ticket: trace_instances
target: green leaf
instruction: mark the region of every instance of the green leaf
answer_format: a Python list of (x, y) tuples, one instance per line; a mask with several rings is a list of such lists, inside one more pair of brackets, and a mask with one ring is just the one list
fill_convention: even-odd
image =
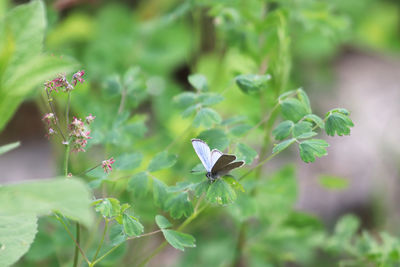
[(70, 218), (78, 221), (88, 227), (92, 227), (93, 215), (90, 207), (91, 203), (89, 191), (85, 184), (80, 179), (59, 177), (49, 180), (40, 180), (10, 185), (0, 186), (0, 213), (7, 214), (34, 214), (38, 216), (47, 215), (53, 211), (57, 211)]
[(340, 218), (335, 227), (334, 234), (335, 237), (338, 238), (344, 242), (349, 241), (356, 233), (360, 226), (360, 220), (356, 216), (348, 214)]
[(195, 104), (197, 97), (197, 96), (195, 93), (191, 92), (183, 92), (183, 93), (176, 95), (173, 99), (179, 108), (186, 108)]
[(321, 157), (328, 154), (326, 149), (329, 145), (325, 140), (317, 139), (309, 139), (311, 140), (306, 140), (302, 142), (299, 144), (300, 154), (302, 160), (307, 163), (312, 162), (314, 162), (316, 157)]
[(303, 105), (306, 109), (307, 113), (312, 113), (312, 109), (311, 108), (309, 99), (307, 95), (303, 89), (301, 88), (300, 88), (296, 90), (298, 98)]
[(125, 234), (123, 225), (118, 224), (114, 224), (110, 227), (109, 232), (109, 238), (112, 246), (116, 246), (120, 244), (126, 240), (127, 238), (126, 234)]
[(326, 133), (331, 136), (335, 136), (335, 133), (340, 136), (345, 135), (349, 135), (350, 133), (350, 127), (351, 127), (355, 126), (351, 120), (346, 114), (348, 114), (348, 110), (346, 113), (334, 112), (330, 111), (325, 119), (326, 119), (325, 128)]
[(224, 98), (221, 94), (215, 93), (203, 93), (198, 96), (198, 103), (204, 106), (209, 106), (214, 105), (224, 100)]
[(320, 184), (324, 187), (328, 189), (335, 190), (342, 190), (348, 188), (349, 184), (349, 180), (343, 178), (330, 175), (321, 175), (318, 180)]
[(221, 125), (226, 126), (236, 124), (241, 122), (245, 122), (247, 120), (247, 116), (239, 115), (238, 116), (234, 116), (225, 120), (221, 123)]
[(182, 113), (182, 117), (185, 118), (186, 118), (193, 115), (196, 111), (198, 105), (194, 105), (190, 106), (183, 111)]
[(290, 139), (286, 140), (278, 144), (275, 144), (273, 149), (273, 153), (278, 153), (282, 151), (288, 147), (296, 141), (295, 137)]
[(6, 145), (0, 146), (0, 155), (1, 155), (16, 148), (20, 146), (20, 142), (13, 142), (15, 143), (11, 143)]
[(143, 156), (141, 153), (137, 152), (135, 153), (124, 154), (115, 158), (115, 162), (113, 167), (118, 170), (131, 170), (136, 168), (140, 166), (141, 162), (142, 162)]
[(206, 193), (207, 193), (208, 190), (210, 186), (210, 184), (209, 180), (205, 180), (201, 182), (200, 182), (196, 185), (194, 189), (196, 197), (199, 197)]
[(209, 146), (212, 149), (217, 148), (215, 149), (223, 150), (227, 148), (229, 144), (229, 140), (225, 133), (222, 129), (212, 129), (201, 132), (197, 138), (198, 138), (205, 141)]
[(236, 199), (237, 196), (235, 190), (223, 179), (219, 178), (209, 186), (206, 196), (206, 199), (211, 203), (220, 205), (224, 205), (233, 203)]
[(268, 84), (268, 82), (271, 78), (271, 76), (267, 74), (268, 75), (248, 74), (243, 74), (245, 75), (240, 75), (235, 78), (236, 83), (238, 86), (244, 93), (249, 94), (256, 94), (263, 90), (267, 88)]
[(318, 134), (315, 132), (308, 132), (304, 133), (296, 137), (296, 139), (307, 139), (315, 136)]
[(13, 215), (1, 213), (0, 216), (0, 249), (1, 253), (0, 260), (0, 266), (9, 266), (16, 262), (18, 259), (28, 251), (34, 239), (37, 232), (37, 219), (35, 215), (28, 212), (24, 214), (15, 214)]
[(244, 160), (246, 164), (251, 164), (258, 155), (256, 151), (252, 148), (242, 143), (240, 143), (237, 145), (236, 152), (236, 156), (237, 156), (239, 160)]
[(114, 198), (105, 198), (98, 203), (97, 204), (95, 208), (96, 212), (100, 212), (100, 215), (101, 213), (103, 217), (106, 217), (111, 218), (120, 215), (121, 208), (119, 200)]
[(165, 210), (165, 204), (169, 196), (168, 192), (167, 191), (167, 186), (161, 181), (157, 179), (153, 178), (153, 196), (155, 205)]
[(155, 219), (156, 221), (157, 226), (161, 229), (165, 229), (171, 227), (172, 225), (169, 221), (168, 219), (161, 215), (156, 215)]
[(167, 151), (163, 151), (163, 152), (158, 153), (151, 161), (149, 164), (148, 169), (149, 172), (154, 172), (163, 169), (169, 168), (173, 166), (177, 161), (177, 156), (173, 154), (169, 154)]
[(134, 193), (132, 194), (137, 197), (142, 197), (146, 196), (147, 192), (148, 192), (149, 186), (148, 176), (146, 172), (140, 172), (132, 176), (128, 183), (127, 190)]
[(222, 120), (219, 114), (214, 110), (210, 108), (201, 108), (199, 112), (196, 115), (193, 122), (193, 126), (195, 127), (199, 127), (202, 125), (207, 128), (209, 128), (213, 126), (215, 124), (220, 124)]
[(193, 75), (189, 75), (188, 78), (189, 83), (196, 89), (200, 91), (208, 91), (208, 86), (207, 79), (204, 75), (200, 74), (191, 74)]
[(163, 229), (162, 231), (165, 238), (168, 243), (175, 248), (179, 250), (184, 251), (185, 246), (186, 247), (195, 247), (195, 240), (193, 236), (183, 233), (172, 230), (167, 229)]
[(302, 135), (306, 133), (311, 133), (312, 131), (312, 124), (310, 122), (302, 121), (297, 123), (296, 123), (293, 128), (293, 137), (295, 138)]
[(237, 137), (243, 136), (245, 134), (251, 129), (252, 129), (252, 126), (248, 124), (240, 124), (231, 128), (230, 131), (231, 134)]
[(187, 192), (182, 192), (170, 198), (166, 203), (165, 208), (169, 211), (171, 215), (174, 219), (178, 219), (182, 217), (183, 216), (187, 217), (191, 215), (193, 212), (193, 206), (191, 202), (189, 201)]
[(123, 224), (124, 232), (125, 232), (127, 236), (137, 236), (143, 233), (144, 229), (143, 225), (135, 218), (131, 216), (124, 213), (123, 216)]
[(272, 132), (272, 134), (276, 140), (283, 140), (289, 136), (294, 126), (294, 124), (292, 121), (288, 120), (280, 123)]
[(289, 98), (287, 99), (286, 99), (281, 102), (280, 103), (283, 117), (288, 120), (290, 120), (294, 122), (296, 122), (303, 118), (304, 116), (308, 114), (307, 108), (298, 100), (293, 98)]
[(304, 117), (304, 118), (306, 121), (310, 121), (315, 123), (319, 128), (324, 129), (325, 125), (324, 121), (318, 116), (314, 114), (309, 114)]

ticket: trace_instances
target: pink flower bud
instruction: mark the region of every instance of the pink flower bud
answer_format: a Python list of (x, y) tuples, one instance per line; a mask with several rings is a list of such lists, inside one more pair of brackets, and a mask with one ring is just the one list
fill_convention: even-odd
[(112, 166), (111, 166), (115, 161), (112, 156), (110, 159), (102, 161), (102, 168), (103, 168), (105, 173), (108, 173), (112, 171)]

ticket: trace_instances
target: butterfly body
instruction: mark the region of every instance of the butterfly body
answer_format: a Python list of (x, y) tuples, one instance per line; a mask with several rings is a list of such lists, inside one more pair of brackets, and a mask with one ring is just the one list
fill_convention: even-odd
[(242, 161), (236, 161), (236, 155), (225, 154), (220, 151), (216, 149), (210, 150), (209, 146), (203, 141), (199, 139), (192, 139), (192, 144), (196, 153), (201, 161), (207, 172), (206, 177), (211, 181), (213, 181), (220, 177), (225, 175), (235, 168), (241, 167), (245, 163)]

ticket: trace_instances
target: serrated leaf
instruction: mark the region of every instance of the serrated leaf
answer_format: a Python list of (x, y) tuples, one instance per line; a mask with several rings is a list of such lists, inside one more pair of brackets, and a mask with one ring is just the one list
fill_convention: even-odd
[(193, 74), (188, 76), (188, 80), (191, 85), (196, 89), (200, 91), (208, 91), (208, 84), (207, 79), (204, 75), (200, 74)]
[(175, 248), (179, 250), (184, 251), (185, 246), (186, 247), (195, 247), (195, 240), (193, 236), (183, 233), (172, 230), (167, 229), (163, 229), (162, 231), (165, 238), (168, 243)]
[(84, 183), (78, 179), (72, 178), (59, 177), (49, 180), (39, 180), (10, 185), (0, 186), (0, 213), (7, 214), (36, 214), (37, 216), (48, 215), (53, 211), (57, 211), (61, 213), (65, 216), (78, 221), (88, 227), (92, 225), (93, 219), (93, 215), (90, 208), (91, 202), (91, 197), (88, 189)]
[(161, 215), (156, 215), (155, 219), (157, 226), (161, 229), (165, 229), (171, 227), (172, 225), (169, 221), (168, 219)]
[(198, 96), (198, 103), (204, 106), (210, 106), (219, 103), (224, 100), (224, 98), (221, 94), (217, 93), (203, 93)]
[(183, 92), (183, 93), (176, 95), (173, 99), (179, 108), (186, 108), (196, 103), (197, 96), (195, 93), (191, 92)]
[(273, 153), (278, 153), (282, 151), (288, 147), (296, 141), (296, 139), (294, 138), (290, 139), (289, 139), (282, 142), (278, 144), (275, 144), (273, 149)]
[(312, 131), (312, 124), (310, 122), (302, 121), (297, 123), (296, 123), (293, 128), (293, 137), (295, 138), (299, 136), (307, 133), (311, 133)]
[(187, 217), (191, 215), (193, 212), (193, 206), (191, 202), (189, 201), (187, 192), (182, 192), (168, 199), (165, 205), (166, 210), (168, 210), (173, 218), (175, 219), (179, 219), (183, 216)]
[(353, 127), (354, 125), (350, 118), (346, 115), (343, 113), (335, 112), (331, 112), (326, 119), (325, 128), (326, 133), (331, 136), (335, 136), (335, 133), (340, 136), (345, 135), (349, 135), (350, 133), (350, 127)]
[(198, 138), (206, 142), (209, 146), (212, 149), (217, 148), (215, 149), (223, 150), (227, 148), (229, 144), (229, 140), (225, 133), (222, 129), (212, 129), (201, 132), (198, 137)]
[(96, 205), (95, 210), (101, 214), (102, 214), (102, 216), (110, 218), (118, 216), (120, 214), (121, 208), (119, 200), (114, 198), (104, 198), (103, 200)]
[(256, 151), (252, 148), (242, 143), (239, 143), (237, 146), (236, 151), (236, 155), (238, 158), (238, 160), (244, 160), (246, 164), (251, 164), (258, 155)]
[(143, 233), (144, 229), (143, 225), (135, 218), (131, 216), (124, 213), (123, 216), (123, 224), (124, 232), (125, 232), (127, 236), (137, 236)]
[(236, 83), (238, 86), (244, 93), (249, 94), (256, 94), (263, 90), (267, 88), (268, 84), (268, 82), (271, 78), (271, 76), (267, 74), (268, 75), (248, 74), (243, 74), (245, 75), (240, 75), (235, 78)]
[(154, 172), (163, 169), (169, 168), (173, 166), (177, 161), (177, 156), (173, 154), (169, 154), (167, 151), (163, 151), (163, 152), (158, 153), (151, 161), (149, 164), (148, 168), (147, 168), (149, 172)]
[(324, 129), (325, 125), (324, 121), (318, 116), (314, 114), (309, 114), (305, 116), (304, 119), (308, 121), (314, 122), (319, 128)]
[(176, 193), (177, 192), (191, 190), (193, 188), (194, 184), (188, 181), (183, 181), (185, 182), (179, 182), (174, 186), (172, 186), (168, 187), (168, 192), (172, 193)]
[(308, 132), (304, 133), (296, 137), (296, 139), (307, 139), (315, 136), (318, 134), (315, 132)]
[(210, 185), (207, 191), (206, 198), (210, 203), (221, 205), (225, 205), (233, 203), (236, 199), (237, 196), (235, 191), (225, 180), (220, 178), (221, 179), (218, 179)]
[(303, 104), (306, 109), (307, 113), (311, 113), (312, 111), (310, 104), (310, 103), (309, 99), (305, 91), (301, 88), (300, 88), (296, 90), (298, 98), (302, 104)]
[(141, 172), (132, 176), (128, 183), (127, 190), (134, 193), (132, 194), (137, 197), (142, 197), (146, 196), (147, 192), (148, 192), (149, 186), (148, 176), (146, 172)]
[(110, 227), (109, 232), (109, 238), (112, 246), (116, 246), (120, 244), (126, 240), (127, 238), (127, 237), (124, 231), (123, 225), (119, 224), (114, 224)]
[(15, 143), (11, 143), (6, 145), (0, 146), (0, 155), (1, 155), (16, 148), (20, 146), (20, 142), (13, 142)]
[(208, 189), (209, 189), (210, 183), (208, 180), (203, 180), (205, 181), (200, 182), (197, 184), (196, 185), (194, 189), (196, 197), (199, 197), (204, 194), (207, 193)]
[(281, 102), (280, 103), (283, 117), (288, 120), (295, 122), (299, 121), (303, 117), (308, 114), (307, 108), (298, 100), (294, 98), (289, 98), (287, 99), (286, 99)]
[(229, 175), (223, 177), (221, 178), (225, 180), (224, 181), (228, 183), (232, 188), (238, 191), (245, 192), (244, 188), (233, 176)]
[(155, 205), (165, 210), (165, 204), (169, 196), (168, 192), (167, 191), (167, 186), (161, 181), (157, 179), (153, 178), (153, 196)]
[(302, 160), (307, 163), (315, 161), (316, 156), (317, 157), (321, 157), (328, 154), (326, 149), (329, 145), (325, 140), (317, 139), (309, 139), (311, 140), (306, 140), (302, 142), (299, 144), (300, 154)]
[(230, 133), (235, 136), (238, 137), (242, 136), (247, 133), (251, 128), (252, 130), (252, 126), (248, 124), (240, 124), (235, 126), (230, 129)]
[(349, 180), (343, 178), (330, 175), (323, 175), (319, 176), (318, 182), (324, 187), (328, 189), (335, 190), (342, 190), (348, 188), (349, 184)]
[(123, 154), (123, 155), (116, 157), (115, 158), (115, 162), (113, 166), (113, 168), (117, 169), (118, 170), (131, 170), (136, 168), (140, 166), (141, 162), (142, 162), (143, 156), (141, 153), (137, 152), (135, 153)]
[(210, 108), (201, 108), (194, 118), (193, 125), (195, 127), (199, 127), (203, 125), (204, 127), (209, 128), (213, 126), (215, 124), (220, 124), (222, 120), (219, 114), (214, 110)]
[(272, 134), (276, 140), (283, 140), (289, 136), (294, 126), (294, 124), (292, 121), (288, 120), (280, 123), (272, 132)]

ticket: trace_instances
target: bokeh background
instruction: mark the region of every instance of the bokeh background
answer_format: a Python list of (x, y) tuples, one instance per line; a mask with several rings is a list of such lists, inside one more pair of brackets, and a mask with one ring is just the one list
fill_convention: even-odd
[[(119, 106), (118, 83), (129, 70), (137, 73), (135, 85), (138, 89), (136, 94), (127, 100), (126, 107), (137, 114), (134, 121), (146, 128), (132, 128), (130, 133), (135, 139), (126, 142), (120, 150), (149, 149), (146, 160), (185, 130), (188, 124), (170, 100), (179, 92), (193, 90), (186, 79), (190, 73), (203, 73), (209, 80), (211, 91), (222, 93), (226, 99), (215, 107), (223, 117), (245, 114), (254, 125), (259, 121), (259, 111), (264, 107), (257, 98), (248, 98), (231, 82), (233, 77), (241, 73), (258, 72), (258, 66), (265, 62), (265, 71), (269, 73), (268, 59), (260, 58), (263, 53), (282, 53), (288, 57), (275, 64), (290, 64), (290, 72), (285, 90), (301, 87), (309, 94), (315, 112), (322, 115), (328, 110), (339, 106), (347, 108), (355, 125), (348, 137), (325, 137), (331, 146), (326, 157), (317, 159), (315, 163), (307, 164), (301, 161), (295, 148), (274, 159), (263, 170), (270, 174), (295, 161), (298, 190), (295, 209), (312, 214), (321, 219), (328, 231), (333, 227), (340, 216), (351, 212), (359, 217), (364, 228), (373, 231), (385, 230), (396, 236), (400, 233), (399, 223), (400, 179), (399, 169), (400, 151), (400, 2), (396, 0), (266, 1), (202, 1), (150, 0), (142, 1), (58, 0), (45, 1), (47, 21), (44, 49), (46, 53), (75, 59), (85, 71), (85, 81), (73, 97), (72, 113), (80, 114), (93, 113), (100, 120)], [(45, 128), (41, 119), (45, 111), (45, 105), (38, 85), (36, 92), (28, 95), (0, 134), (0, 144), (22, 141), (19, 148), (0, 157), (1, 183), (12, 183), (25, 180), (53, 177), (60, 173), (60, 148), (58, 143), (45, 137)], [(200, 246), (201, 255), (214, 259), (219, 250), (212, 249), (231, 242), (220, 237), (213, 231), (201, 231), (195, 227), (209, 243), (209, 249)], [(93, 151), (86, 156), (77, 156), (71, 160), (77, 164), (76, 169), (84, 169), (100, 158), (95, 139), (109, 138), (94, 130)], [(185, 266), (185, 261), (180, 261), (182, 254), (168, 248), (155, 259), (153, 266)], [(280, 29), (268, 14), (280, 9), (285, 19), (283, 29), (287, 41), (284, 46), (273, 35)], [(343, 188), (325, 188), (319, 180), (325, 176), (333, 176), (345, 179)], [(0, 17), (13, 7), (28, 1), (3, 0), (0, 5)], [(190, 151), (189, 135), (179, 146), (184, 148), (192, 164), (198, 159)], [(114, 139), (109, 146), (126, 141), (121, 129), (112, 134)], [(261, 138), (257, 133), (247, 142), (259, 152)], [(166, 181), (171, 184), (181, 179), (168, 173)], [(194, 249), (185, 260), (196, 259)], [(178, 174), (183, 176), (186, 170), (182, 167)], [(107, 128), (106, 123), (98, 123), (100, 128)], [(265, 42), (264, 46), (256, 46), (257, 42)], [(79, 165), (83, 157), (88, 163)], [(222, 219), (212, 222), (226, 224)], [(260, 5), (266, 7), (264, 11), (259, 10)]]

